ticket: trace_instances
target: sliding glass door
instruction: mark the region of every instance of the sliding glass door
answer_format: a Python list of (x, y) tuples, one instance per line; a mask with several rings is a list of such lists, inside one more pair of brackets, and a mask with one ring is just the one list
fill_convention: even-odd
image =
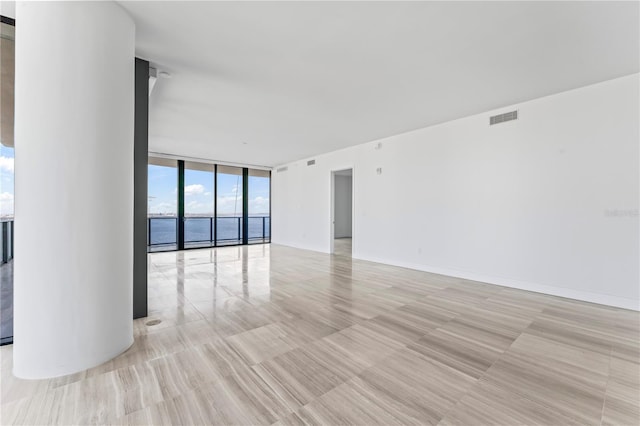
[(248, 243), (264, 243), (270, 241), (270, 171), (249, 169), (248, 174)]
[(217, 166), (217, 187), (216, 210), (217, 237), (216, 242), (218, 246), (225, 245), (233, 245), (242, 244), (244, 232), (243, 225), (243, 169), (238, 167), (224, 166)]
[(191, 162), (185, 162), (184, 179), (184, 248), (209, 247), (214, 245), (215, 223), (214, 219), (215, 215), (214, 188), (215, 165)]

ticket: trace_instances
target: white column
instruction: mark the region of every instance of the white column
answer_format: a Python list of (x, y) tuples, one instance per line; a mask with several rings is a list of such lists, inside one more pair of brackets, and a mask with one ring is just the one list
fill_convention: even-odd
[(113, 2), (18, 2), (16, 13), (15, 168), (14, 351), (14, 375), (23, 378), (46, 378), (77, 372), (103, 363), (123, 352), (133, 343), (132, 296), (134, 86), (135, 23), (120, 6)]

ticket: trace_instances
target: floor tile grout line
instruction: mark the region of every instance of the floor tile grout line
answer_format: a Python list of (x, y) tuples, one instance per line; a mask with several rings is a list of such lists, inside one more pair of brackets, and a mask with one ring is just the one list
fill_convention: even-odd
[[(151, 362), (161, 359), (170, 357), (196, 349), (208, 343), (215, 342), (215, 339), (210, 341), (198, 343), (191, 346), (185, 346), (180, 350), (144, 360), (112, 369), (103, 371), (95, 375), (88, 376), (83, 379), (77, 380), (52, 388), (48, 388), (31, 396), (10, 401), (9, 403), (15, 403), (16, 401), (30, 399), (54, 392), (65, 392), (71, 387), (78, 384), (81, 381), (93, 381), (111, 374), (114, 375), (123, 370), (143, 366), (147, 366), (151, 368)], [(89, 372), (91, 370), (85, 370), (83, 373)]]
[[(518, 335), (511, 343), (491, 364), (477, 379), (475, 383), (460, 397), (448, 412), (444, 415), (440, 421), (444, 419), (455, 410), (456, 406), (468, 395), (472, 392), (473, 387), (481, 383), (487, 375), (493, 366), (505, 356), (516, 342), (526, 331), (530, 326), (542, 313), (544, 308), (540, 310), (540, 311), (529, 324), (527, 327), (520, 331)], [(531, 402), (536, 402), (527, 397), (522, 397)], [(502, 289), (496, 294), (501, 293), (506, 289)], [(492, 296), (489, 296), (486, 300), (488, 301)]]
[[(503, 358), (511, 348), (516, 341), (521, 337), (526, 334), (531, 325), (535, 320), (530, 323), (512, 343), (503, 353), (492, 365), (492, 366), (483, 373), (483, 376), (489, 371), (491, 367), (496, 364), (499, 360)], [(535, 401), (526, 395), (520, 395), (520, 397), (530, 402), (537, 404), (551, 410), (555, 409), (547, 404), (543, 401)], [(571, 416), (573, 420), (577, 421), (581, 420), (576, 418)], [(606, 385), (605, 388), (605, 393), (603, 403), (604, 405), (604, 399), (606, 399)], [(609, 356), (609, 366), (611, 361), (611, 356)], [(572, 348), (574, 346), (569, 344)], [(610, 354), (612, 350), (610, 347)], [(607, 384), (609, 379), (607, 378)], [(601, 417), (601, 423), (602, 421), (602, 415)]]
[(607, 380), (605, 386), (600, 419), (600, 426), (602, 426), (602, 422), (603, 424), (605, 410), (607, 398), (609, 387), (609, 383), (611, 380), (611, 366), (613, 354), (613, 347), (611, 347), (609, 353), (609, 359), (607, 375)]
[[(167, 398), (163, 397), (161, 400), (140, 408), (139, 409), (118, 418), (121, 418), (149, 408), (175, 399), (190, 393), (194, 393), (206, 386), (209, 386), (215, 383), (219, 379), (214, 379), (192, 387), (190, 387), (182, 392)], [(244, 366), (251, 374), (255, 374), (256, 379), (259, 379), (263, 384), (269, 388), (272, 388), (253, 370), (252, 366), (245, 362), (243, 358), (238, 354), (232, 346), (229, 347), (238, 355), (238, 360), (242, 362)], [(187, 348), (180, 352), (186, 352), (198, 347), (204, 346), (206, 343)], [(149, 360), (142, 363), (136, 364), (134, 365), (148, 364)], [(164, 358), (176, 354), (176, 353), (165, 356), (166, 357), (154, 358), (157, 359)], [(233, 372), (237, 375), (236, 368), (232, 367)]]
[[(507, 348), (502, 351), (502, 352), (491, 364), (475, 381), (457, 400), (447, 412), (442, 417), (439, 422), (446, 418), (448, 415), (454, 411), (460, 401), (470, 394), (473, 388), (481, 382), (483, 378), (489, 371), (507, 352), (520, 337), (525, 331), (521, 331), (519, 335), (515, 338)], [(435, 330), (436, 331), (445, 326), (445, 324)], [(459, 314), (455, 319), (464, 314)], [(447, 323), (454, 321), (452, 320), (448, 321)]]
[[(307, 406), (331, 392), (335, 390), (337, 387), (342, 386), (355, 378), (357, 378), (362, 374), (370, 369), (375, 368), (381, 363), (385, 361), (399, 352), (399, 351), (409, 349), (406, 345), (404, 345), (396, 350), (395, 350), (375, 364), (365, 368), (365, 369), (343, 381), (338, 385), (337, 385), (303, 405), (293, 412), (296, 413)], [(283, 419), (278, 419), (274, 424)]]

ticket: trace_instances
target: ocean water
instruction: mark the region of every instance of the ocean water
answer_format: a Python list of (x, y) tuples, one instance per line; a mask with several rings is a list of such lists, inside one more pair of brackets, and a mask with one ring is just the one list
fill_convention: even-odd
[[(175, 244), (177, 231), (177, 219), (168, 217), (166, 218), (150, 218), (150, 241), (152, 245), (159, 244)], [(185, 223), (185, 242), (206, 241), (210, 241), (212, 221), (208, 218), (186, 218)], [(242, 239), (242, 218), (236, 217), (219, 217), (214, 221), (217, 228), (217, 236), (219, 241), (228, 241), (232, 242)], [(264, 221), (264, 238), (269, 238), (270, 217), (249, 217), (248, 234), (248, 239), (263, 238), (263, 219)]]

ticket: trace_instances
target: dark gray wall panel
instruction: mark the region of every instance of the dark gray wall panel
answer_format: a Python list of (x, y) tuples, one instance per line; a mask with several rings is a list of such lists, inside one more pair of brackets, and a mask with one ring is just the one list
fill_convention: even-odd
[(134, 261), (133, 280), (133, 318), (147, 317), (147, 219), (148, 139), (149, 77), (149, 62), (136, 57), (135, 62), (135, 116), (134, 151), (134, 238), (133, 245)]

